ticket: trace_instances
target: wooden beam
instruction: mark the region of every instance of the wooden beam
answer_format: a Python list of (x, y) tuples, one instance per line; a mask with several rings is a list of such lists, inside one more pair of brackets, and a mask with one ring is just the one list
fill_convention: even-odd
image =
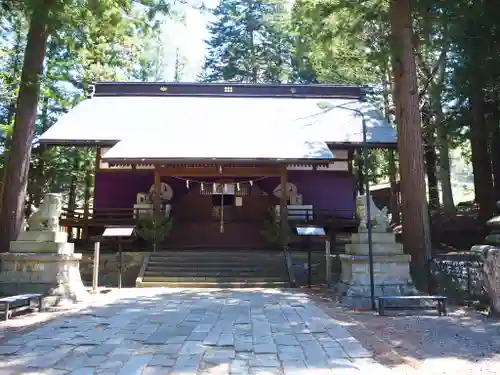
[(161, 208), (161, 202), (160, 198), (161, 186), (160, 174), (157, 169), (154, 172), (154, 200), (153, 205), (154, 203), (154, 209), (155, 213), (159, 213)]
[(280, 166), (257, 166), (253, 167), (235, 166), (225, 166), (217, 167), (219, 166), (196, 167), (172, 166), (162, 167), (157, 169), (159, 174), (163, 176), (195, 177), (279, 177), (283, 168)]

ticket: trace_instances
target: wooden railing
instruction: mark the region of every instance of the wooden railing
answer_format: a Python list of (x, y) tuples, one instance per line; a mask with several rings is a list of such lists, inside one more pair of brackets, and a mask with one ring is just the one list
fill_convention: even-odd
[[(100, 235), (105, 227), (112, 226), (129, 226), (137, 224), (135, 217), (148, 211), (147, 209), (137, 210), (130, 208), (101, 208), (89, 211), (87, 217), (82, 209), (71, 211), (64, 208), (60, 218), (60, 223), (63, 231), (67, 232), (70, 240), (75, 241), (81, 241), (81, 244), (87, 244), (93, 236)], [(292, 226), (305, 224), (325, 226), (329, 233), (344, 233), (357, 231), (358, 222), (352, 210), (334, 210), (314, 209), (311, 216), (306, 215), (302, 220), (289, 220)], [(170, 240), (185, 243), (179, 236), (191, 236), (193, 225), (197, 228), (212, 228), (216, 221), (221, 220), (216, 218), (192, 218), (176, 219), (175, 206), (172, 211), (172, 216), (175, 221), (173, 232), (169, 235)], [(235, 220), (228, 220), (225, 225), (229, 235), (231, 225), (239, 228), (239, 223), (243, 226), (250, 224), (255, 225), (259, 228), (265, 225), (264, 218), (260, 221), (255, 218), (249, 219), (240, 218)], [(291, 208), (289, 212), (291, 217), (296, 216)], [(303, 213), (304, 209), (298, 209), (299, 213)], [(195, 236), (201, 238), (206, 236)]]
[[(101, 208), (89, 211), (87, 218), (84, 211), (80, 209), (73, 211), (64, 208), (60, 218), (62, 225), (75, 227), (84, 226), (128, 225), (130, 225), (136, 222), (135, 218), (151, 211), (148, 209), (120, 208)], [(353, 210), (340, 210), (318, 209), (313, 209), (312, 213), (309, 211), (304, 213), (304, 209), (288, 209), (289, 217), (303, 216), (301, 219), (293, 220), (295, 222), (314, 223), (318, 224), (335, 223), (335, 222), (348, 224), (349, 222), (356, 223), (356, 218)], [(208, 219), (201, 219), (194, 217), (188, 221), (205, 221)], [(175, 207), (172, 214), (175, 218)]]
[[(62, 223), (75, 226), (82, 225), (86, 223), (93, 226), (97, 226), (101, 224), (111, 225), (111, 223), (124, 224), (129, 224), (135, 222), (134, 213), (138, 215), (142, 214), (141, 209), (127, 208), (102, 208), (89, 210), (87, 218), (85, 216), (85, 212), (80, 209), (74, 211), (64, 208), (60, 218)], [(144, 209), (145, 212), (150, 210)]]

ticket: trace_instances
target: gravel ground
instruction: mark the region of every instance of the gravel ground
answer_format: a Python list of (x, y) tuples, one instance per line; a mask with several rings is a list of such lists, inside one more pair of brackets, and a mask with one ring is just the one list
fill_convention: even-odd
[(438, 317), (435, 311), (413, 313), (409, 315), (398, 314), (380, 317), (369, 311), (355, 311), (342, 308), (321, 291), (313, 291), (313, 297), (332, 318), (346, 326), (354, 337), (358, 339), (366, 348), (374, 352), (377, 361), (394, 369), (397, 374), (455, 375), (476, 373), (487, 374), (500, 374), (500, 321), (482, 316), (468, 309), (456, 307), (449, 307), (449, 314), (445, 317)]

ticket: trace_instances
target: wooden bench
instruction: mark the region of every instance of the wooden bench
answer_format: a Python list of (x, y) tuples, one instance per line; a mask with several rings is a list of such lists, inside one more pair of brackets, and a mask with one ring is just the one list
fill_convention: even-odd
[(40, 312), (42, 308), (42, 304), (43, 294), (33, 293), (29, 294), (18, 295), (2, 298), (0, 298), (0, 305), (4, 307), (3, 311), (5, 321), (11, 317), (12, 313), (17, 312), (29, 310), (38, 309)]
[(437, 302), (437, 309), (439, 316), (443, 315), (447, 315), (447, 311), (446, 302), (447, 298), (443, 296), (424, 296), (384, 296), (378, 298), (378, 312), (379, 316), (384, 316), (385, 310), (412, 309), (427, 309), (427, 306), (387, 306), (385, 302), (392, 301), (425, 301), (425, 300)]

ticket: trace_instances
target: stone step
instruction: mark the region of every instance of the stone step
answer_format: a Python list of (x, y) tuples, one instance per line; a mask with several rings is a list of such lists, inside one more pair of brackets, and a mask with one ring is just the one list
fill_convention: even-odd
[(176, 267), (170, 267), (166, 266), (162, 267), (151, 267), (147, 266), (144, 272), (154, 272), (159, 273), (172, 272), (189, 274), (196, 273), (204, 273), (209, 274), (226, 273), (236, 274), (249, 273), (271, 274), (282, 273), (286, 273), (287, 268), (283, 267), (275, 267), (255, 268), (251, 269), (247, 268), (240, 268), (236, 267), (232, 268), (221, 267), (215, 268), (194, 267), (190, 268)]
[(231, 261), (229, 262), (221, 260), (222, 261), (202, 260), (201, 259), (196, 261), (183, 261), (179, 260), (173, 261), (169, 261), (149, 260), (148, 264), (152, 265), (181, 266), (192, 267), (194, 268), (202, 266), (209, 267), (226, 267), (230, 268), (237, 267), (260, 267), (264, 266), (273, 267), (284, 263), (285, 259), (282, 259), (278, 261), (273, 261), (269, 260), (260, 262), (252, 261), (252, 262), (241, 260), (243, 261)]
[(153, 253), (152, 255), (159, 256), (176, 256), (180, 255), (187, 256), (208, 256), (206, 255), (215, 256), (256, 256), (260, 257), (273, 256), (282, 254), (282, 251), (267, 252), (259, 251), (208, 251), (204, 252), (184, 250), (178, 251), (158, 251)]
[(191, 275), (251, 275), (262, 275), (266, 276), (281, 275), (287, 275), (287, 269), (271, 270), (265, 270), (234, 272), (236, 271), (226, 270), (188, 270), (190, 271), (172, 269), (154, 270), (150, 270), (146, 269), (144, 275), (163, 275), (167, 274), (184, 275), (190, 276)]
[(289, 282), (264, 282), (252, 281), (240, 282), (242, 281), (234, 282), (198, 281), (143, 281), (136, 284), (137, 287), (156, 287), (179, 288), (285, 288), (289, 287)]
[(195, 251), (173, 252), (158, 252), (150, 255), (144, 274), (136, 283), (138, 287), (151, 285), (144, 283), (211, 283), (219, 287), (232, 287), (232, 283), (236, 283), (236, 287), (240, 287), (244, 284), (256, 285), (255, 283), (282, 283), (288, 284), (289, 280), (284, 253), (278, 251), (277, 253), (245, 251)]
[(207, 263), (203, 262), (195, 263), (184, 263), (178, 262), (174, 263), (162, 262), (148, 262), (148, 267), (155, 268), (168, 268), (193, 269), (273, 269), (280, 268), (284, 267), (284, 262), (278, 262), (259, 264), (237, 263)]
[(170, 270), (160, 272), (156, 272), (146, 271), (143, 277), (232, 277), (236, 278), (253, 277), (271, 278), (276, 277), (286, 277), (288, 274), (284, 272), (222, 272), (224, 271), (219, 272), (215, 271), (211, 272), (197, 271), (199, 272), (189, 272)]
[(193, 268), (202, 267), (225, 267), (229, 268), (242, 267), (248, 267), (252, 268), (266, 266), (272, 268), (285, 263), (285, 259), (277, 261), (250, 262), (242, 261), (238, 262), (212, 261), (208, 261), (200, 260), (195, 262), (171, 261), (153, 261), (149, 260), (148, 264), (156, 266), (159, 265), (174, 266), (189, 267)]
[(269, 260), (279, 260), (283, 259), (284, 255), (276, 256), (233, 256), (229, 255), (225, 256), (215, 256), (217, 255), (209, 256), (205, 255), (191, 256), (183, 256), (178, 254), (170, 256), (162, 256), (150, 255), (150, 260), (161, 261), (199, 261), (200, 259), (213, 262), (218, 261), (230, 262), (253, 261), (259, 262)]
[(226, 281), (236, 281), (251, 280), (263, 282), (266, 281), (284, 281), (282, 276), (278, 275), (269, 276), (253, 275), (239, 276), (235, 275), (229, 276), (219, 275), (221, 276), (213, 275), (186, 275), (154, 276), (146, 275), (141, 279), (144, 281), (173, 281), (185, 281), (202, 280), (217, 281), (221, 280)]

